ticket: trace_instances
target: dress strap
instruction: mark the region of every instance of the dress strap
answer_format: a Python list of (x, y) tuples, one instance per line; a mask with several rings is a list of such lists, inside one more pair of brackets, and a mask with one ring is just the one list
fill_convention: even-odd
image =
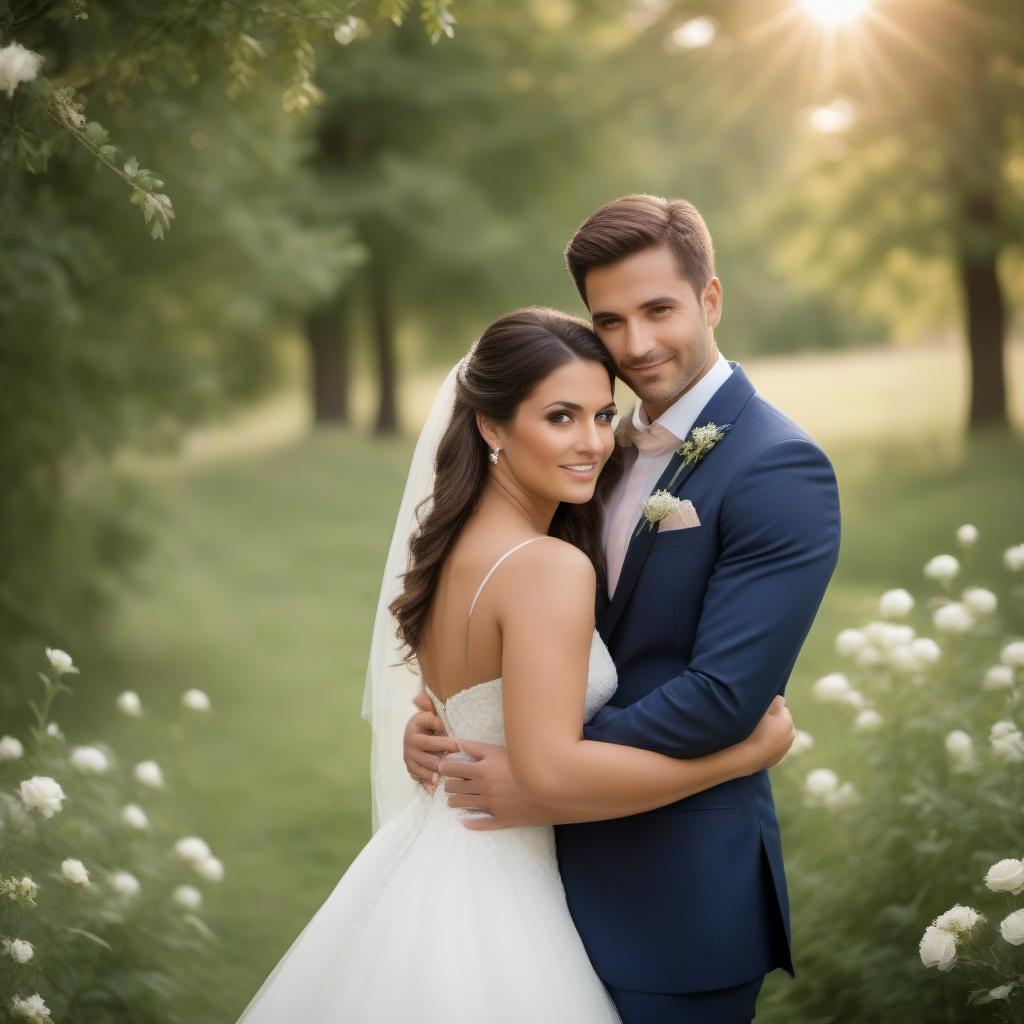
[(527, 539), (501, 555), (487, 573), (480, 584), (472, 600), (468, 618), (471, 618), (478, 600), (486, 584), (492, 575), (504, 560), (521, 548), (534, 541), (540, 539), (540, 536)]
[(469, 665), (469, 622), (475, 609), (478, 600), (486, 584), (503, 561), (521, 548), (532, 542), (542, 538), (538, 536), (526, 540), (513, 547), (498, 558), (484, 577), (479, 586), (472, 600), (467, 621), (464, 657), (465, 663)]

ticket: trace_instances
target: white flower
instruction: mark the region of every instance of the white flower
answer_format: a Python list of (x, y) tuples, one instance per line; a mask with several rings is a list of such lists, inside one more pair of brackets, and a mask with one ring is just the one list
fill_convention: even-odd
[(134, 769), (134, 776), (138, 782), (152, 788), (162, 788), (164, 785), (164, 780), (160, 767), (155, 761), (147, 760), (136, 765)]
[(11, 996), (11, 1006), (16, 1015), (34, 1022), (42, 1022), (50, 1020), (50, 1011), (44, 1000), (37, 992), (26, 998)]
[(119, 894), (128, 897), (132, 897), (137, 896), (141, 889), (140, 883), (136, 876), (125, 870), (117, 870), (110, 875), (109, 880), (110, 887)]
[(823, 805), (831, 809), (840, 808), (859, 801), (859, 797), (853, 784), (849, 782), (844, 782), (837, 787), (834, 791), (826, 793), (822, 798)]
[(681, 504), (681, 500), (677, 498), (668, 491), (663, 489), (653, 492), (643, 503), (641, 507), (642, 515), (649, 527), (653, 527), (671, 514)]
[(979, 587), (973, 587), (964, 591), (962, 595), (962, 601), (971, 612), (981, 615), (988, 614), (995, 611), (998, 602), (995, 594), (989, 590)]
[(850, 685), (846, 676), (840, 673), (831, 673), (815, 681), (813, 688), (813, 693), (816, 698), (824, 702), (842, 702), (851, 691)]
[(204, 879), (214, 882), (219, 882), (223, 880), (224, 874), (224, 869), (223, 864), (216, 856), (211, 856), (193, 866)]
[(12, 941), (4, 940), (4, 953), (10, 955), (13, 960), (20, 964), (24, 964), (30, 961), (34, 954), (34, 949), (32, 945), (29, 941), (21, 939), (13, 939)]
[(839, 781), (836, 773), (828, 769), (816, 769), (809, 772), (804, 783), (804, 792), (805, 802), (810, 806), (820, 806), (839, 789)]
[(950, 581), (959, 573), (960, 567), (958, 560), (953, 555), (941, 554), (932, 558), (924, 567), (924, 574), (928, 577), (944, 582)]
[(992, 727), (990, 734), (990, 744), (994, 755), (997, 759), (1006, 763), (1024, 763), (1024, 736), (1013, 722), (1004, 720), (996, 722)]
[(864, 708), (866, 702), (864, 696), (858, 691), (851, 689), (839, 698), (839, 703), (857, 710)]
[(16, 738), (5, 734), (0, 740), (0, 761), (8, 761), (20, 759), (23, 756), (24, 750), (22, 743)]
[(0, 90), (5, 91), (9, 99), (13, 96), (14, 91), (20, 83), (33, 81), (36, 77), (43, 60), (41, 55), (30, 50), (18, 43), (11, 43), (0, 49)]
[(136, 692), (129, 690), (125, 690), (116, 698), (116, 705), (122, 712), (130, 717), (140, 718), (143, 714), (141, 700)]
[(786, 759), (799, 755), (810, 749), (814, 746), (814, 739), (810, 734), (802, 730), (797, 729), (795, 732), (794, 741), (783, 758)]
[(34, 900), (38, 893), (39, 887), (30, 876), (26, 875), (16, 882), (17, 888), (21, 894), (30, 900)]
[(46, 731), (48, 736), (61, 740), (65, 738), (57, 722), (53, 721), (47, 725)]
[(915, 632), (912, 627), (902, 624), (884, 623), (884, 629), (880, 630), (881, 647), (890, 651), (911, 644), (915, 637)]
[(844, 657), (856, 655), (858, 651), (864, 649), (868, 642), (866, 635), (859, 629), (843, 629), (836, 637), (835, 648), (838, 655)]
[(1002, 664), (1017, 667), (1024, 667), (1024, 641), (1020, 640), (1016, 640), (1009, 643), (1004, 646), (1000, 653), (999, 659)]
[(176, 902), (185, 907), (193, 910), (198, 909), (202, 902), (202, 895), (199, 889), (191, 885), (185, 884), (175, 888), (173, 892), (173, 897)]
[(78, 668), (74, 666), (71, 656), (66, 652), (60, 649), (45, 648), (45, 654), (50, 663), (51, 667), (60, 675), (79, 672)]
[(865, 646), (855, 654), (855, 658), (856, 664), (861, 667), (876, 667), (884, 660), (882, 655), (876, 648), (869, 646)]
[(61, 867), (62, 873), (67, 881), (74, 885), (89, 886), (89, 881), (88, 871), (80, 860), (73, 858), (67, 858), (62, 862)]
[(211, 850), (207, 843), (199, 837), (192, 836), (179, 839), (174, 846), (175, 851), (180, 858), (193, 863), (199, 863), (211, 856)]
[(949, 755), (954, 758), (958, 759), (967, 757), (974, 752), (973, 741), (969, 734), (961, 730), (953, 730), (945, 737), (945, 747)]
[(44, 818), (50, 818), (60, 811), (65, 795), (59, 783), (47, 776), (33, 776), (32, 778), (22, 781), (19, 787), (19, 795), (26, 808), (30, 810), (38, 810)]
[(994, 665), (987, 670), (982, 682), (983, 689), (994, 690), (1012, 688), (1014, 684), (1014, 669), (1008, 665)]
[(132, 828), (139, 830), (144, 830), (149, 828), (149, 820), (143, 809), (135, 804), (128, 804), (122, 809), (121, 816), (122, 823)]
[(879, 600), (879, 614), (885, 619), (902, 619), (914, 608), (914, 600), (912, 596), (907, 590), (901, 588), (888, 590), (882, 594)]
[(1003, 561), (1006, 568), (1012, 572), (1017, 572), (1024, 568), (1024, 544), (1018, 544), (1008, 549), (1004, 552)]
[(985, 995), (975, 999), (975, 1005), (985, 1004), (994, 1001), (1008, 998), (1008, 997), (1016, 986), (1016, 982), (1011, 982), (1006, 984), (992, 989)]
[(896, 648), (889, 652), (889, 662), (896, 670), (907, 672), (917, 672), (922, 666), (911, 645), (907, 645)]
[(946, 931), (957, 937), (969, 937), (985, 922), (985, 917), (973, 908), (957, 904), (934, 920), (933, 926)]
[(182, 699), (183, 706), (188, 709), (200, 712), (205, 712), (210, 710), (210, 702), (209, 698), (202, 690), (196, 689), (190, 689), (183, 694)]
[(911, 641), (910, 648), (919, 664), (923, 665), (934, 664), (938, 662), (941, 657), (941, 648), (933, 639), (924, 637), (918, 637)]
[(871, 731), (879, 728), (882, 723), (882, 719), (879, 713), (872, 709), (863, 709), (857, 716), (854, 721), (853, 726), (857, 731)]
[(887, 622), (875, 620), (869, 623), (865, 626), (863, 630), (869, 641), (879, 647), (883, 646), (884, 641), (884, 637), (891, 624)]
[(1000, 924), (1000, 931), (1004, 939), (1009, 943), (1018, 946), (1024, 944), (1024, 909), (1013, 911)]
[(108, 760), (105, 754), (100, 748), (93, 746), (77, 746), (72, 749), (70, 756), (70, 764), (83, 774), (104, 774), (109, 768)]
[(997, 862), (990, 867), (984, 878), (985, 885), (992, 891), (1001, 892), (1008, 892), (1014, 895), (1018, 895), (1024, 892), (1024, 861), (1013, 858), (1007, 858)]
[(956, 534), (958, 542), (965, 548), (971, 548), (977, 542), (979, 534), (977, 527), (971, 524), (964, 524), (959, 527)]
[(979, 767), (972, 738), (965, 732), (961, 730), (954, 730), (948, 734), (945, 740), (945, 748), (953, 763), (953, 770), (958, 773), (971, 773)]
[(342, 45), (348, 45), (356, 39), (364, 23), (359, 17), (350, 16), (336, 26), (334, 33), (334, 37), (337, 42)]
[(942, 971), (951, 970), (956, 961), (956, 940), (950, 932), (932, 925), (926, 929), (919, 945), (919, 953), (922, 964), (927, 968), (935, 967)]
[(948, 633), (961, 634), (966, 632), (974, 625), (974, 619), (970, 611), (964, 604), (957, 602), (950, 602), (937, 609), (933, 615), (933, 623), (939, 631)]

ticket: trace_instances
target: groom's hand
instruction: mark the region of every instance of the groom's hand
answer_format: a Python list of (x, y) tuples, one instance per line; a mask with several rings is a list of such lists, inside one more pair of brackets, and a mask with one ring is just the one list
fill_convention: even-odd
[(550, 812), (526, 799), (512, 780), (506, 747), (474, 741), (460, 740), (462, 749), (476, 760), (466, 761), (461, 759), (443, 758), (439, 769), (450, 807), (482, 810), (491, 815), (490, 819), (466, 819), (462, 823), (467, 829), (481, 831), (547, 824), (551, 822)]
[(429, 793), (433, 793), (439, 780), (438, 773), (441, 756), (458, 751), (458, 744), (446, 735), (440, 718), (435, 714), (432, 702), (425, 692), (420, 691), (413, 702), (420, 710), (409, 719), (404, 732), (403, 747), (404, 760), (407, 770), (414, 780), (422, 785)]

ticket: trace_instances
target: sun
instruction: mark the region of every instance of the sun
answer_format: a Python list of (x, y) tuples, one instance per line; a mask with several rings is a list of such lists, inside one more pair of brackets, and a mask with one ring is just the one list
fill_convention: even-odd
[(863, 14), (869, 5), (870, 0), (801, 0), (802, 5), (812, 16), (825, 23), (836, 25), (851, 22)]

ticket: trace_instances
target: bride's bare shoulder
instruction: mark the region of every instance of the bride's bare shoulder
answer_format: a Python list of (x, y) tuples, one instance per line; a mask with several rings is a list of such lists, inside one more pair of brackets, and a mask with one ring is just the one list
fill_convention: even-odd
[(521, 597), (524, 590), (544, 598), (579, 596), (592, 606), (596, 577), (594, 566), (587, 555), (574, 545), (558, 538), (545, 536), (526, 546), (510, 561), (515, 563), (508, 574), (509, 589)]

